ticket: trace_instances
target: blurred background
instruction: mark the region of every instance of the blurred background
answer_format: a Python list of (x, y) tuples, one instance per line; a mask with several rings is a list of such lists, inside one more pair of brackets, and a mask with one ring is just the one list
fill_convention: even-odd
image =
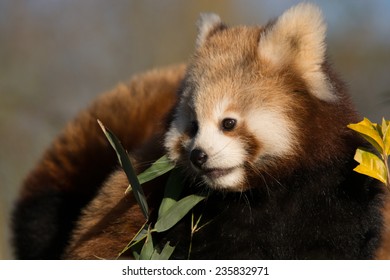
[[(200, 12), (211, 11), (218, 13), (228, 25), (245, 24), (263, 24), (299, 1), (271, 0), (260, 1), (250, 0), (225, 1), (137, 0), (0, 0), (0, 260), (13, 258), (9, 245), (9, 214), (21, 182), (53, 138), (76, 112), (88, 105), (98, 94), (110, 89), (122, 81), (127, 81), (132, 74), (155, 67), (186, 61), (193, 51), (196, 33), (195, 22)], [(383, 117), (390, 119), (390, 1), (384, 0), (367, 1), (363, 0), (329, 1), (315, 1), (322, 9), (328, 25), (328, 52), (334, 66), (349, 86), (353, 100), (361, 114), (377, 122)]]

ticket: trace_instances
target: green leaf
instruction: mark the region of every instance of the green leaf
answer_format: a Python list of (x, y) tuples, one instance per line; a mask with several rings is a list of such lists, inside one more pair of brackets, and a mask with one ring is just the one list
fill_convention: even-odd
[(175, 165), (170, 161), (166, 155), (165, 155), (153, 163), (150, 167), (140, 174), (138, 175), (138, 179), (141, 185), (142, 184), (152, 180), (168, 172), (173, 169)]
[[(153, 163), (150, 167), (143, 172), (137, 176), (138, 180), (141, 185), (158, 177), (168, 172), (173, 169), (175, 165), (170, 161), (166, 155), (165, 155)], [(125, 194), (126, 194), (131, 191), (131, 186), (130, 186), (126, 189)]]
[(364, 118), (364, 120), (356, 124), (349, 124), (348, 126), (349, 128), (358, 132), (370, 143), (381, 153), (383, 152), (384, 146), (382, 138), (378, 130), (376, 130), (380, 127), (376, 124), (371, 123), (367, 118)]
[(174, 226), (177, 222), (181, 220), (193, 207), (201, 201), (205, 199), (205, 197), (197, 195), (190, 195), (185, 197), (172, 205), (157, 221), (155, 225), (155, 230), (158, 232), (162, 232), (167, 230)]
[(354, 159), (358, 162), (361, 163), (353, 170), (359, 173), (367, 175), (380, 181), (386, 184), (387, 177), (386, 168), (384, 163), (379, 157), (372, 153), (361, 149), (357, 149)]
[(159, 253), (155, 250), (151, 258), (151, 260), (168, 260), (174, 251), (175, 247), (170, 245), (169, 242), (167, 242), (161, 252), (162, 253)]
[(171, 173), (166, 184), (166, 185), (163, 198), (158, 212), (158, 218), (159, 218), (169, 209), (176, 203), (180, 196), (184, 187), (183, 185), (183, 181), (184, 181), (180, 171), (178, 169), (174, 169)]
[(116, 152), (119, 161), (125, 173), (132, 188), (134, 196), (137, 202), (141, 208), (143, 214), (148, 221), (149, 215), (148, 205), (144, 194), (141, 186), (138, 180), (133, 167), (126, 151), (121, 144), (117, 137), (98, 120), (97, 120), (101, 128), (109, 142)]
[(137, 253), (139, 252), (133, 251), (133, 255), (135, 260), (140, 260), (140, 254)]
[(384, 151), (386, 155), (390, 155), (390, 122), (385, 120), (383, 117), (382, 122), (382, 131), (384, 146)]
[(148, 229), (146, 240), (141, 250), (140, 256), (139, 259), (142, 260), (150, 260), (154, 252), (154, 249), (153, 242), (150, 229)]

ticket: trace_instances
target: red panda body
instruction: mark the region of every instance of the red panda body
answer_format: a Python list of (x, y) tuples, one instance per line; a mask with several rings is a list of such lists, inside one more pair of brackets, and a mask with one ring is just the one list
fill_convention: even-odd
[[(301, 4), (287, 11), (275, 21), (264, 27), (226, 27), (215, 14), (203, 15), (198, 24), (199, 30), (195, 54), (186, 67), (179, 66), (138, 76), (127, 86), (121, 86), (110, 94), (103, 96), (68, 126), (27, 179), (14, 214), (14, 231), (17, 256), (21, 258), (115, 258), (145, 221), (132, 197), (123, 195), (128, 183), (122, 171), (115, 172), (115, 155), (97, 126), (96, 119), (100, 120), (120, 138), (140, 171), (165, 153), (183, 175), (184, 194), (206, 194), (206, 199), (195, 208), (192, 214), (197, 217), (201, 216), (206, 225), (190, 239), (191, 215), (185, 216), (171, 231), (156, 235), (157, 247), (169, 242), (176, 245), (172, 258), (219, 259), (369, 259), (379, 256), (385, 259), (386, 228), (384, 224), (384, 188), (380, 183), (353, 171), (356, 164), (353, 159), (356, 147), (366, 145), (360, 137), (347, 128), (347, 124), (360, 121), (343, 86), (325, 59), (325, 26), (319, 9), (309, 4)], [(145, 191), (152, 210), (158, 208), (166, 176), (145, 185)]]

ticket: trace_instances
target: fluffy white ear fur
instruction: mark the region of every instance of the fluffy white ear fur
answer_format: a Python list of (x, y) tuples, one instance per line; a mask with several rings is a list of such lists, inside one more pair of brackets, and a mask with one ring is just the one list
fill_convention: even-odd
[(301, 3), (291, 8), (281, 15), (271, 27), (260, 37), (259, 44), (259, 53), (260, 57), (277, 67), (282, 67), (288, 65), (294, 65), (303, 77), (307, 84), (312, 94), (318, 98), (325, 101), (331, 101), (336, 99), (331, 86), (326, 76), (322, 71), (321, 66), (325, 58), (325, 44), (326, 28), (321, 11), (317, 6), (309, 3)]
[(206, 40), (211, 31), (215, 30), (214, 29), (222, 24), (222, 22), (220, 18), (217, 14), (211, 13), (202, 13), (199, 18), (197, 22), (198, 33), (196, 41), (196, 47), (200, 47)]

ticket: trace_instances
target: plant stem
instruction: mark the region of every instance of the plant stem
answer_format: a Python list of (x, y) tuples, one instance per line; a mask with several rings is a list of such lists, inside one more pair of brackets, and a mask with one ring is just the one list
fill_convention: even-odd
[(191, 220), (191, 229), (190, 242), (189, 246), (187, 259), (189, 260), (190, 259), (190, 255), (192, 250), (192, 244), (194, 232), (195, 232), (194, 227), (194, 214), (192, 211)]
[(137, 237), (141, 234), (142, 230), (146, 228), (147, 224), (149, 228), (148, 221), (146, 220), (145, 222), (139, 230), (134, 236), (128, 244), (118, 255), (116, 259), (119, 259), (121, 256), (123, 254), (132, 247), (141, 241), (146, 238), (146, 235), (142, 236), (138, 241), (135, 241)]
[(383, 153), (382, 157), (384, 161), (385, 166), (387, 173), (387, 187), (390, 192), (390, 170), (388, 160), (388, 156), (384, 150)]

